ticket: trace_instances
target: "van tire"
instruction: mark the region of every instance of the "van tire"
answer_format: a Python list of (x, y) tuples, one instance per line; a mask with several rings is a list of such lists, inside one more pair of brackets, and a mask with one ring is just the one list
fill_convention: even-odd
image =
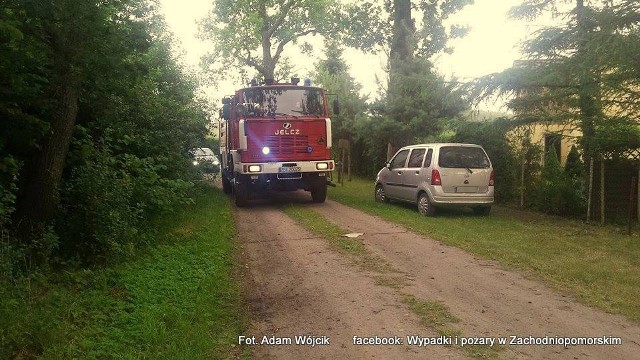
[(417, 205), (419, 213), (425, 216), (432, 216), (436, 213), (436, 209), (432, 204), (427, 194), (427, 193), (422, 192), (424, 193), (421, 193), (418, 199)]
[(491, 206), (484, 206), (482, 207), (475, 207), (473, 208), (474, 214), (481, 216), (485, 216), (489, 215), (491, 208)]
[(388, 203), (389, 199), (386, 195), (386, 193), (383, 185), (379, 183), (376, 186), (374, 195), (376, 203), (377, 202), (384, 203)]

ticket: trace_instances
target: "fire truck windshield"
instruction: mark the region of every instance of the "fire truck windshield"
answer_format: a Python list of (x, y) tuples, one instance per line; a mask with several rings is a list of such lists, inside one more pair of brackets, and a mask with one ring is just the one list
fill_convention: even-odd
[(244, 109), (246, 117), (305, 116), (303, 115), (318, 116), (325, 116), (325, 105), (321, 90), (316, 88), (282, 88), (259, 88), (247, 89), (243, 91), (242, 105)]

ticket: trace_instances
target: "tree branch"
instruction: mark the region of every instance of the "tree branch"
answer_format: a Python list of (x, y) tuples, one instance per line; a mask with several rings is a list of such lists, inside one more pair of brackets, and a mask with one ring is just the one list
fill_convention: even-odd
[(275, 32), (284, 22), (288, 13), (293, 6), (295, 2), (294, 0), (291, 0), (287, 2), (281, 7), (280, 15), (267, 31), (265, 35), (266, 35), (270, 38)]
[(262, 73), (263, 73), (265, 69), (264, 66), (257, 62), (251, 55), (250, 50), (246, 49), (244, 50), (247, 52), (246, 56), (241, 54), (240, 55), (240, 51), (236, 52), (234, 55), (239, 61), (248, 66), (252, 67), (258, 71)]

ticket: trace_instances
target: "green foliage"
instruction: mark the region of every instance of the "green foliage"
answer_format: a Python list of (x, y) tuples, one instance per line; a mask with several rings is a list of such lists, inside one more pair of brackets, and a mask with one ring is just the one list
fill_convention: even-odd
[(491, 122), (476, 122), (460, 121), (455, 124), (455, 134), (452, 140), (454, 142), (479, 144), (485, 149), (492, 163), (496, 178), (495, 196), (497, 202), (512, 202), (517, 198), (518, 192), (521, 166), (516, 156), (516, 152), (512, 144), (507, 137), (507, 133), (513, 126), (513, 122), (507, 119), (502, 118)]
[[(203, 143), (207, 120), (206, 105), (195, 97), (196, 79), (185, 74), (178, 64), (170, 44), (172, 39), (150, 0), (112, 0), (77, 5), (74, 1), (56, 0), (40, 6), (34, 2), (6, 1), (0, 8), (0, 28), (8, 30), (0, 32), (0, 154), (0, 230), (9, 255), (2, 261), (3, 272), (15, 274), (16, 266), (26, 269), (25, 261), (10, 258), (15, 256), (46, 261), (52, 251), (62, 263), (116, 262), (147, 240), (139, 235), (139, 228), (155, 217), (189, 203), (187, 192), (195, 175), (187, 150)], [(63, 72), (71, 77), (77, 93), (78, 108), (70, 151), (66, 154), (58, 196), (61, 201), (54, 214), (55, 222), (46, 225), (43, 234), (27, 243), (16, 243), (11, 230), (16, 227), (14, 207), (26, 193), (25, 186), (38, 168), (33, 160), (42, 154), (44, 141), (59, 135), (51, 132), (58, 102), (56, 92)]]
[(242, 330), (244, 323), (240, 291), (232, 276), (234, 228), (229, 205), (221, 191), (199, 188), (196, 204), (185, 206), (181, 212), (162, 217), (158, 222), (140, 229), (139, 236), (154, 237), (154, 246), (146, 248), (145, 254), (116, 265), (103, 268), (72, 270), (46, 277), (36, 274), (4, 283), (0, 287), (0, 358), (4, 359), (37, 357), (63, 359), (76, 358), (225, 358), (234, 353), (233, 343)]
[[(376, 1), (358, 1), (346, 7), (346, 14), (342, 19), (341, 28), (345, 30), (341, 33), (342, 41), (348, 45), (366, 51), (373, 52), (388, 48), (392, 41), (393, 35), (393, 27), (391, 26), (395, 2), (391, 1), (380, 2)], [(422, 18), (421, 25), (411, 36), (413, 42), (412, 47), (420, 57), (427, 59), (443, 51), (451, 52), (447, 45), (448, 39), (464, 36), (467, 29), (463, 26), (452, 24), (447, 28), (445, 24), (450, 17), (468, 5), (473, 3), (473, 0), (421, 0), (412, 2), (411, 7), (418, 11)]]
[(316, 72), (312, 76), (321, 86), (328, 90), (330, 100), (334, 99), (338, 99), (340, 104), (340, 114), (332, 114), (332, 128), (333, 138), (338, 139), (351, 139), (354, 134), (354, 126), (357, 121), (365, 116), (364, 114), (367, 108), (366, 99), (360, 97), (359, 93), (361, 86), (349, 75), (349, 68), (342, 56), (343, 50), (336, 42), (325, 42), (326, 48), (325, 53), (327, 59), (320, 60), (316, 65)]
[(542, 168), (541, 178), (535, 193), (532, 206), (540, 210), (552, 214), (566, 216), (579, 216), (583, 215), (586, 207), (584, 192), (583, 178), (573, 178), (569, 176), (567, 171), (562, 167), (555, 151), (552, 147), (545, 156), (545, 162)]
[(519, 62), (512, 68), (497, 74), (486, 76), (479, 84), (480, 92), (516, 95), (509, 105), (518, 115), (544, 121), (561, 123), (571, 121), (577, 122), (583, 135), (579, 141), (584, 158), (589, 158), (603, 151), (621, 151), (636, 147), (640, 144), (637, 127), (640, 111), (638, 100), (640, 81), (637, 54), (640, 49), (640, 34), (637, 29), (640, 22), (640, 5), (634, 0), (579, 2), (566, 6), (564, 1), (548, 0), (528, 0), (511, 10), (512, 17), (533, 19), (547, 12), (565, 20), (563, 24), (539, 30), (522, 46), (529, 59)]
[(585, 168), (580, 156), (580, 155), (576, 146), (573, 146), (567, 156), (565, 167), (565, 173), (569, 178), (574, 179), (579, 179), (583, 177), (585, 173)]
[[(227, 71), (230, 67), (239, 69), (245, 67), (253, 68), (266, 78), (274, 78), (277, 66), (281, 64), (283, 50), (287, 46), (296, 44), (298, 40), (307, 35), (334, 33), (340, 9), (339, 3), (334, 0), (307, 0), (286, 2), (271, 0), (247, 1), (224, 0), (216, 1), (213, 9), (201, 23), (201, 36), (213, 42), (214, 51), (204, 59), (210, 70), (223, 76), (228, 76)], [(304, 43), (303, 50), (308, 51), (308, 43)]]
[(399, 131), (389, 134), (391, 142), (397, 147), (410, 144), (420, 138), (438, 133), (441, 128), (440, 124), (441, 120), (457, 118), (469, 106), (464, 97), (464, 93), (452, 83), (447, 83), (442, 75), (437, 74), (431, 63), (425, 60), (417, 58), (410, 61), (403, 62), (394, 76), (389, 88), (387, 95), (384, 115), (398, 123), (400, 127)]

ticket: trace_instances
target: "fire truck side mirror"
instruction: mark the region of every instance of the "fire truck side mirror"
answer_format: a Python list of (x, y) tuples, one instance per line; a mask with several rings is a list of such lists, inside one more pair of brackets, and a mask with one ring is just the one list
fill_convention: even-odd
[(221, 117), (225, 120), (229, 120), (230, 118), (230, 104), (223, 104), (221, 112)]
[(337, 115), (341, 112), (340, 111), (339, 103), (338, 99), (334, 99), (333, 104), (333, 113)]

